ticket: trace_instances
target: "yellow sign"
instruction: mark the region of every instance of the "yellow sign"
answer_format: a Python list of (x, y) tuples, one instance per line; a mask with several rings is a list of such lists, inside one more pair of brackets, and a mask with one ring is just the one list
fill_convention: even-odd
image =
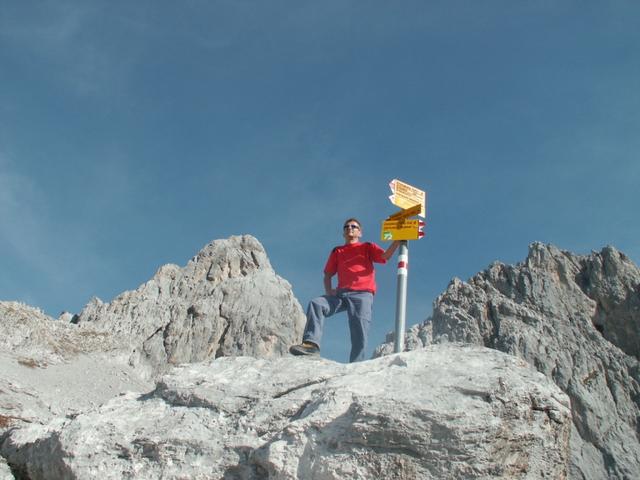
[(416, 219), (414, 220), (392, 220), (388, 219), (383, 222), (381, 234), (381, 240), (384, 241), (407, 240), (416, 240), (421, 238), (425, 235), (422, 230), (424, 226), (424, 222)]
[(399, 220), (406, 219), (413, 216), (418, 215), (422, 212), (422, 205), (418, 204), (410, 208), (407, 208), (393, 214), (388, 217), (387, 220)]
[(426, 192), (419, 189), (394, 178), (389, 184), (392, 194), (389, 198), (394, 205), (404, 209), (408, 209), (418, 204), (421, 205), (421, 211), (417, 214), (424, 218), (426, 214)]

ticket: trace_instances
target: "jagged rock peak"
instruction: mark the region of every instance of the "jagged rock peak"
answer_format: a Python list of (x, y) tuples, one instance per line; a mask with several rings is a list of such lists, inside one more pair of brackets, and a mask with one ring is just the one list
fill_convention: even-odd
[(258, 270), (266, 270), (273, 271), (266, 252), (258, 240), (249, 234), (240, 236), (233, 236), (227, 239), (213, 241), (200, 250), (183, 268), (173, 264), (168, 264), (159, 268), (154, 278), (157, 282), (157, 277), (167, 277), (174, 280), (179, 276), (187, 277), (191, 282), (197, 282), (205, 280), (211, 282), (219, 282), (231, 278), (249, 275)]
[[(593, 311), (588, 315), (597, 330), (610, 342), (628, 354), (640, 359), (640, 331), (638, 327), (640, 307), (640, 270), (629, 258), (612, 246), (605, 247), (599, 252), (593, 252), (588, 255), (577, 255), (567, 251), (563, 251), (554, 246), (537, 242), (530, 245), (527, 259), (522, 263), (512, 266), (496, 262), (490, 268), (470, 279), (469, 283), (474, 286), (490, 286), (520, 304), (527, 302), (536, 306), (541, 314), (556, 314), (573, 308), (576, 312), (588, 304)], [(547, 288), (553, 288), (556, 300), (562, 292), (564, 299), (558, 302), (547, 301), (543, 294)], [(466, 288), (456, 281), (453, 288)], [(567, 302), (579, 303), (572, 307)], [(545, 279), (545, 283), (534, 279)]]
[(640, 442), (638, 438), (640, 402), (640, 290), (640, 270), (627, 256), (610, 246), (588, 255), (577, 255), (549, 245), (534, 242), (525, 261), (516, 265), (507, 265), (497, 262), (465, 282), (455, 278), (434, 303), (433, 322), (433, 338), (440, 341), (445, 339), (480, 344), (521, 357), (551, 378), (570, 396), (573, 408), (574, 429), (571, 436), (572, 452), (570, 478), (593, 480), (605, 478), (637, 478), (640, 471)]
[(214, 357), (233, 355), (277, 356), (286, 354), (289, 345), (299, 340), (304, 323), (304, 314), (292, 291), (290, 284), (273, 271), (265, 250), (257, 239), (248, 235), (210, 242), (183, 267), (172, 264), (161, 266), (152, 278), (134, 291), (124, 292), (108, 304), (93, 298), (76, 318), (80, 326), (89, 325), (109, 331), (119, 336), (130, 351), (132, 364), (142, 367), (151, 376), (161, 373), (168, 364), (197, 362)]
[(266, 252), (261, 244), (255, 237), (249, 235), (233, 236), (226, 240), (218, 240), (207, 244), (188, 264), (203, 264), (208, 270), (206, 279), (211, 280), (226, 275), (230, 276), (245, 275), (252, 271), (259, 269), (272, 269)]
[(567, 263), (572, 264), (579, 269), (589, 269), (591, 274), (605, 275), (611, 277), (623, 277), (625, 283), (632, 283), (637, 280), (636, 275), (637, 267), (631, 259), (611, 245), (603, 247), (600, 252), (593, 251), (588, 255), (578, 255), (568, 251), (561, 250), (554, 245), (535, 242), (529, 246), (529, 252), (524, 264), (530, 268), (550, 268)]

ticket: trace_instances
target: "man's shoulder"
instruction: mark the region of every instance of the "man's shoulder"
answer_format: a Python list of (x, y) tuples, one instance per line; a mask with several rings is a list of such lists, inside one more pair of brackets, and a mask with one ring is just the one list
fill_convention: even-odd
[(384, 249), (380, 246), (374, 242), (366, 242), (368, 247), (375, 250), (380, 250), (384, 251)]

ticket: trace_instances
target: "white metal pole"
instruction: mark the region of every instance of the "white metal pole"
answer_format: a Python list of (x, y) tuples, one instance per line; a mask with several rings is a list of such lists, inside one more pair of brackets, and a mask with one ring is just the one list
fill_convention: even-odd
[(404, 351), (405, 324), (406, 320), (406, 304), (407, 288), (408, 266), (408, 247), (406, 239), (400, 243), (398, 260), (397, 283), (396, 317), (395, 330), (395, 334), (394, 353), (398, 353)]

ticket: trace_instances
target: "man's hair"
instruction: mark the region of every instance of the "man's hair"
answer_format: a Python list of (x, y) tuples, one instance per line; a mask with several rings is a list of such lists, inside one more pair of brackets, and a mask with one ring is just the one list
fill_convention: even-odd
[(360, 228), (362, 227), (361, 222), (357, 219), (352, 217), (344, 221), (343, 225), (347, 225), (349, 222), (353, 222), (357, 223)]

